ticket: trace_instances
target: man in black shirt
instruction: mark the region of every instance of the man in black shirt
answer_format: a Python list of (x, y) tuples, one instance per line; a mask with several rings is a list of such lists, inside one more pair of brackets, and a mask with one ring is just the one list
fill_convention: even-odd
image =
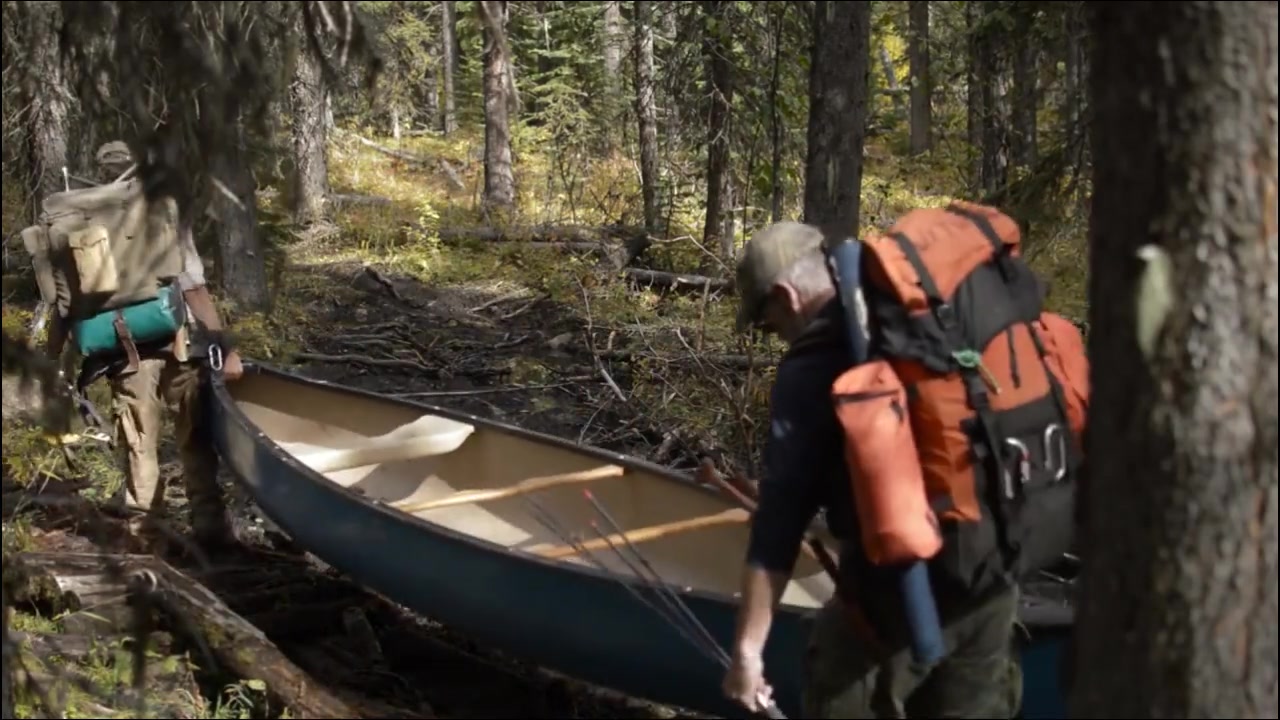
[(1010, 718), (1020, 705), (1021, 678), (1010, 650), (1017, 605), (1016, 589), (1007, 586), (978, 599), (934, 585), (948, 655), (940, 664), (924, 669), (911, 662), (906, 621), (898, 600), (898, 587), (888, 574), (869, 563), (861, 549), (840, 428), (831, 400), (832, 383), (850, 366), (843, 314), (825, 260), (821, 231), (809, 225), (784, 221), (759, 232), (748, 244), (738, 265), (739, 332), (751, 325), (776, 334), (790, 346), (778, 368), (771, 395), (770, 434), (764, 451), (765, 469), (743, 574), (742, 597), (731, 667), (725, 678), (724, 692), (754, 712), (770, 697), (761, 658), (774, 610), (792, 574), (805, 531), (819, 509), (825, 509), (828, 528), (841, 541), (840, 568), (843, 586), (857, 590), (856, 601), (870, 621), (885, 655), (878, 654), (854, 629), (843, 602), (834, 598), (818, 614), (805, 663), (804, 718), (943, 717)]

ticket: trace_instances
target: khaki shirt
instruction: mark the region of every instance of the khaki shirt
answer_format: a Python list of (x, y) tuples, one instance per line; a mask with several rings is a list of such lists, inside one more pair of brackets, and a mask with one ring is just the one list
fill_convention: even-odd
[(183, 292), (204, 286), (206, 282), (203, 263), (195, 245), (192, 231), (187, 227), (178, 233), (183, 266), (183, 271), (177, 276), (177, 284)]

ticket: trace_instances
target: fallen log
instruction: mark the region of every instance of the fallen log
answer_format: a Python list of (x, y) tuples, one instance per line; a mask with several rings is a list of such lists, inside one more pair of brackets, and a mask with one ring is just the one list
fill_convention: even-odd
[(143, 597), (168, 620), (176, 631), (204, 650), (225, 670), (239, 678), (259, 680), (266, 685), (269, 701), (290, 709), (296, 717), (321, 718), (378, 717), (358, 714), (360, 708), (337, 697), (287, 658), (262, 632), (232, 610), (208, 589), (159, 559), (142, 555), (113, 555), (94, 553), (46, 553), (24, 552), (13, 558), (26, 577), (42, 578), (56, 587), (65, 588), (81, 603), (79, 592), (87, 589), (91, 597), (101, 600), (107, 588), (113, 588), (117, 604), (124, 605), (130, 597)]
[(667, 272), (635, 268), (625, 268), (622, 273), (633, 283), (661, 287), (676, 291), (691, 290), (700, 291), (727, 291), (732, 290), (734, 284), (732, 280), (699, 275)]
[(427, 158), (415, 155), (407, 152), (386, 147), (348, 131), (337, 130), (339, 133), (349, 135), (361, 144), (382, 154), (408, 163), (425, 167), (434, 167), (442, 172), (456, 190), (462, 190), (466, 187), (459, 176), (456, 169), (447, 161), (442, 158)]
[[(498, 228), (484, 226), (439, 228), (435, 230), (443, 243), (511, 243), (532, 249), (549, 249), (593, 254), (602, 257), (616, 270), (622, 269), (639, 257), (652, 243), (652, 239), (643, 228), (616, 224), (601, 226), (562, 225), (539, 225)], [(425, 228), (416, 227), (420, 232)]]

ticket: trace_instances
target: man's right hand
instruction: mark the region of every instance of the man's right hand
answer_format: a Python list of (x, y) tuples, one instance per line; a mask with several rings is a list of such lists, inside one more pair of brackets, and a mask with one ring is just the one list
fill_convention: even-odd
[(740, 704), (749, 711), (755, 713), (761, 713), (772, 703), (772, 688), (765, 682), (763, 673), (764, 669), (762, 659), (758, 654), (752, 653), (735, 652), (723, 682), (722, 688), (726, 696)]

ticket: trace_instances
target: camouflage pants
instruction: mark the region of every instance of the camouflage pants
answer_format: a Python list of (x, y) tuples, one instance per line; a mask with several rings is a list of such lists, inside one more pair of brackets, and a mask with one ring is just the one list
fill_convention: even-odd
[[(818, 612), (806, 657), (804, 697), (805, 718), (1012, 718), (1021, 706), (1021, 670), (1013, 649), (1013, 634), (1018, 604), (1016, 588), (1011, 588), (957, 612), (944, 621), (943, 633), (948, 655), (932, 669), (921, 668), (912, 661), (908, 647), (897, 650), (887, 661), (877, 662), (862, 646), (838, 601), (831, 601)], [(902, 641), (890, 646), (902, 648)]]
[(173, 408), (176, 440), (179, 449), (192, 526), (196, 534), (222, 531), (226, 522), (224, 501), (217, 483), (218, 457), (210, 442), (199, 430), (200, 376), (198, 366), (169, 358), (143, 358), (136, 373), (115, 377), (111, 381), (116, 442), (122, 453), (125, 472), (125, 504), (146, 511), (153, 517), (165, 516), (164, 485), (159, 471), (158, 440), (163, 428), (163, 413), (166, 407)]

